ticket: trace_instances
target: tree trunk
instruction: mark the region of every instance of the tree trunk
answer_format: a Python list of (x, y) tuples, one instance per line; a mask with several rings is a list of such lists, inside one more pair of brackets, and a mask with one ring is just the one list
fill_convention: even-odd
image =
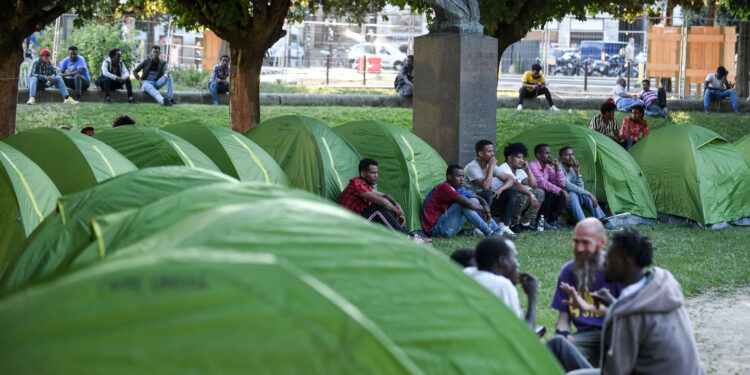
[[(154, 43), (155, 25), (157, 21), (157, 17), (154, 16), (148, 19), (147, 36), (145, 46), (144, 57), (148, 56), (150, 51), (151, 47), (158, 43)], [(165, 55), (169, 53), (169, 51), (165, 51)]]
[(737, 71), (735, 89), (738, 98), (742, 98), (747, 97), (750, 93), (748, 85), (748, 76), (750, 73), (750, 21), (741, 21), (739, 29), (738, 47), (737, 66)]
[(671, 1), (668, 0), (665, 5), (665, 27), (669, 27), (673, 26), (673, 20), (674, 8), (672, 3), (671, 5)]
[(707, 3), (707, 11), (706, 26), (710, 27), (714, 26), (714, 24), (716, 13), (716, 1), (714, 0), (709, 0)]
[(264, 55), (263, 51), (259, 52), (251, 48), (244, 48), (238, 43), (230, 43), (231, 58), (230, 79), (230, 109), (231, 129), (238, 132), (243, 133), (250, 129), (260, 121), (260, 78), (262, 63)]
[(11, 78), (19, 77), (20, 73), (20, 67), (23, 61), (23, 55), (22, 40), (15, 40), (1, 47), (0, 49), (7, 52), (4, 54), (0, 54), (0, 92), (4, 93), (0, 97), (0, 139), (4, 139), (15, 134), (15, 129), (18, 89), (19, 80)]

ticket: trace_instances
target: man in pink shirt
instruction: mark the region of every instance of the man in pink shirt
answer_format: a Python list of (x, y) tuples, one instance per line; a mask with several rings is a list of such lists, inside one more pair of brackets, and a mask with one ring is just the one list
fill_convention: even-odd
[(539, 144), (534, 147), (534, 152), (536, 159), (529, 164), (530, 169), (536, 180), (538, 187), (544, 190), (545, 194), (544, 200), (538, 214), (537, 221), (543, 214), (545, 218), (544, 230), (553, 229), (559, 229), (560, 227), (557, 222), (559, 216), (562, 211), (571, 201), (570, 195), (563, 189), (565, 185), (565, 176), (557, 159), (551, 157), (551, 150), (548, 144)]

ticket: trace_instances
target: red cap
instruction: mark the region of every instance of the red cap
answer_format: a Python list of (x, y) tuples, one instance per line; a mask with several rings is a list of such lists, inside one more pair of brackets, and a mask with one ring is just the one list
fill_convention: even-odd
[(48, 49), (42, 49), (40, 52), (40, 56), (49, 55), (50, 55), (50, 50)]

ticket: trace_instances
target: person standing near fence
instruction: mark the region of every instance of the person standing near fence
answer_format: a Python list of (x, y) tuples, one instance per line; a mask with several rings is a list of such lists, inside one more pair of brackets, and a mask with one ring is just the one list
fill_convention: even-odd
[(33, 105), (36, 103), (35, 96), (37, 89), (42, 90), (47, 87), (55, 86), (59, 89), (65, 104), (77, 104), (78, 102), (69, 96), (68, 92), (62, 77), (56, 75), (56, 71), (50, 60), (50, 51), (44, 48), (40, 53), (40, 57), (34, 60), (31, 67), (28, 81), (29, 93), (29, 98), (26, 105)]
[(111, 102), (110, 91), (120, 89), (125, 85), (128, 95), (128, 102), (132, 104), (137, 104), (133, 96), (131, 80), (129, 79), (130, 74), (122, 60), (122, 54), (120, 48), (115, 48), (109, 51), (109, 57), (102, 62), (101, 74), (95, 83), (105, 93), (105, 103), (108, 104)]
[(544, 95), (552, 111), (558, 111), (558, 108), (554, 104), (549, 90), (546, 86), (544, 78), (541, 72), (542, 68), (540, 64), (533, 64), (530, 71), (526, 71), (523, 76), (522, 82), (522, 86), (519, 91), (519, 103), (516, 110), (523, 110), (523, 102), (524, 98), (536, 98), (537, 96)]
[[(168, 71), (168, 63), (160, 58), (160, 46), (154, 45), (151, 50), (151, 57), (146, 59), (134, 69), (134, 76), (140, 83), (142, 91), (146, 92), (162, 105), (169, 106), (177, 103), (173, 98), (173, 83), (172, 78)], [(166, 100), (159, 92), (159, 89), (166, 85), (167, 87), (167, 96)], [(140, 75), (141, 70), (145, 73)]]
[(734, 91), (727, 80), (728, 72), (724, 66), (719, 66), (716, 73), (714, 73), (707, 75), (704, 85), (704, 111), (708, 114), (710, 114), (709, 107), (710, 98), (717, 98), (717, 100), (721, 100), (722, 98), (729, 97), (733, 108), (734, 112), (738, 114), (738, 106)]
[(223, 55), (220, 59), (220, 63), (215, 65), (212, 70), (212, 73), (209, 85), (209, 90), (211, 94), (213, 105), (218, 105), (218, 93), (227, 93), (229, 90), (229, 84), (228, 80), (230, 72), (229, 63), (229, 55)]
[(90, 85), (90, 76), (86, 61), (83, 57), (78, 55), (78, 48), (73, 45), (69, 47), (69, 55), (61, 63), (59, 67), (60, 75), (63, 79), (66, 86), (74, 89), (74, 96), (76, 100), (80, 100), (83, 91), (87, 90)]

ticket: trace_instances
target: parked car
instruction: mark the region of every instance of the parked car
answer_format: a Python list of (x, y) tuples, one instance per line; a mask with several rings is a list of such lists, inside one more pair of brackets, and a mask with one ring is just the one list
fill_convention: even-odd
[(364, 55), (377, 57), (381, 57), (381, 68), (391, 68), (395, 70), (400, 70), (405, 63), (406, 55), (397, 48), (387, 44), (375, 43), (361, 43), (354, 46), (349, 50), (348, 57), (348, 63), (352, 68), (356, 68), (356, 61)]

